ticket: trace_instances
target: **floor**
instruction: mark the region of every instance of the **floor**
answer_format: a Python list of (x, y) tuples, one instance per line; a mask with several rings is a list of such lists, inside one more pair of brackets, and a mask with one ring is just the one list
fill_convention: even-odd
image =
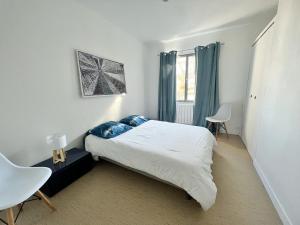
[[(282, 224), (265, 190), (254, 169), (250, 158), (243, 144), (238, 136), (232, 136), (228, 139), (222, 136), (218, 140), (218, 145), (215, 149), (213, 170), (213, 174), (218, 190), (216, 203), (209, 211), (204, 212), (194, 200), (187, 200), (183, 191), (106, 162), (99, 163), (92, 171), (53, 197), (51, 201), (57, 208), (57, 212), (52, 212), (39, 200), (26, 205), (17, 224), (28, 225), (200, 225), (277, 225)], [(6, 216), (1, 212), (0, 217)]]

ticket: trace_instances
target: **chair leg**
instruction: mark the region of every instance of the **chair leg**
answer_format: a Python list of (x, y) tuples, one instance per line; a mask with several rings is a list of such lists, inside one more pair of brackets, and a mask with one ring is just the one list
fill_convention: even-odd
[(56, 209), (45, 195), (44, 195), (40, 190), (35, 193), (40, 197), (41, 197), (41, 198), (44, 202), (51, 210), (55, 211)]
[(219, 129), (219, 123), (215, 123), (216, 125), (216, 133), (215, 136), (217, 140)]
[(6, 210), (7, 217), (7, 221), (8, 225), (15, 225), (14, 216), (13, 212), (13, 208), (10, 208)]
[(17, 206), (20, 211), (24, 210), (22, 208), (22, 203), (21, 203), (17, 205)]
[(228, 132), (226, 126), (224, 122), (223, 124), (224, 128), (227, 136), (228, 139), (229, 137)]
[(209, 121), (208, 123), (209, 123), (207, 128), (209, 131), (212, 125), (212, 122)]

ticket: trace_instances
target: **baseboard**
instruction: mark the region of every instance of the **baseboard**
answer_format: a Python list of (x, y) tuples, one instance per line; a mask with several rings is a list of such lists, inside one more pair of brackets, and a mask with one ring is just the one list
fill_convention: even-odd
[(293, 225), (284, 208), (280, 202), (278, 198), (270, 184), (262, 169), (261, 168), (256, 159), (253, 159), (253, 164), (268, 194), (271, 199), (272, 202), (284, 225)]

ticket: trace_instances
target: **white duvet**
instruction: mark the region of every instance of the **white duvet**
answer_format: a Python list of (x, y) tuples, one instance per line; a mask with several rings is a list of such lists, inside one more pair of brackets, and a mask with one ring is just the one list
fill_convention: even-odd
[(183, 189), (199, 202), (204, 210), (208, 209), (214, 204), (217, 191), (211, 172), (212, 156), (213, 146), (215, 143), (215, 137), (205, 128), (187, 125), (151, 120), (112, 139), (103, 139), (93, 135), (87, 136), (85, 144), (86, 150), (97, 156), (102, 156), (132, 168), (145, 172), (175, 185)]

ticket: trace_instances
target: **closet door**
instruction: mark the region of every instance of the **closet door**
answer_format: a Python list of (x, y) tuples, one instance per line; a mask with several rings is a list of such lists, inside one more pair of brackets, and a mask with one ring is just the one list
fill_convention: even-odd
[(265, 30), (260, 38), (256, 43), (253, 48), (253, 59), (252, 66), (250, 70), (248, 85), (248, 94), (246, 103), (244, 125), (243, 134), (245, 143), (249, 152), (252, 158), (255, 158), (255, 152), (257, 148), (257, 144), (256, 137), (258, 127), (259, 115), (259, 102), (261, 92), (263, 88), (265, 69), (268, 64), (268, 62), (272, 41), (273, 31), (269, 29)]
[(271, 56), (273, 52), (273, 41), (275, 26), (269, 27), (263, 38), (265, 52), (265, 56), (263, 70), (259, 79), (259, 82), (257, 86), (256, 95), (256, 99), (254, 99), (255, 110), (254, 121), (254, 129), (252, 137), (252, 143), (249, 145), (253, 147), (252, 153), (255, 158), (259, 151), (263, 151), (260, 146), (262, 146), (264, 141), (262, 133), (270, 132), (269, 127), (264, 127), (263, 114), (267, 112), (264, 108), (263, 102), (265, 102), (264, 98), (266, 94), (267, 88), (268, 87), (267, 83), (269, 79), (272, 79), (272, 74), (270, 73), (271, 61)]

